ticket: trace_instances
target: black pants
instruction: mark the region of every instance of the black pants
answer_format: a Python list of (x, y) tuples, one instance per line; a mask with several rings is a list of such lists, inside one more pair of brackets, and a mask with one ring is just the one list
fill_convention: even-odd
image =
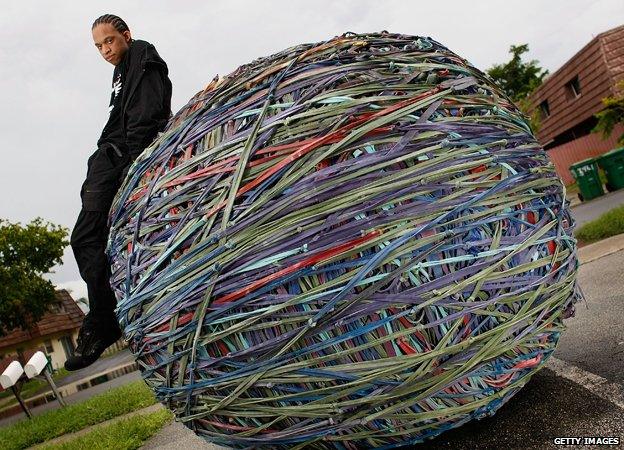
[(130, 163), (129, 156), (108, 145), (104, 145), (94, 152), (89, 159), (87, 165), (87, 175), (81, 190), (82, 207), (72, 232), (70, 241), (80, 274), (87, 286), (90, 310), (89, 315), (91, 319), (97, 318), (105, 322), (114, 316), (114, 309), (116, 305), (116, 299), (109, 283), (111, 273), (110, 266), (105, 250), (109, 231), (108, 214), (114, 197), (120, 185), (123, 172)]
[(116, 304), (116, 300), (109, 283), (110, 274), (110, 268), (105, 251), (109, 229), (107, 224), (108, 216), (107, 212), (85, 210), (84, 206), (79, 215), (71, 236), (71, 245), (82, 279), (86, 282), (87, 286), (90, 309), (89, 315), (93, 317), (112, 317)]

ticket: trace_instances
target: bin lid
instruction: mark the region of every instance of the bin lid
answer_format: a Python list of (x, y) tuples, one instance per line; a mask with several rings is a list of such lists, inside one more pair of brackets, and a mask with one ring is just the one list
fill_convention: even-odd
[(600, 159), (609, 157), (620, 153), (624, 153), (624, 147), (619, 147), (621, 148), (616, 148), (609, 151), (601, 155), (597, 158), (595, 159)]
[(569, 168), (570, 169), (576, 168), (587, 164), (591, 164), (595, 162), (599, 158), (591, 157), (577, 162), (571, 165)]

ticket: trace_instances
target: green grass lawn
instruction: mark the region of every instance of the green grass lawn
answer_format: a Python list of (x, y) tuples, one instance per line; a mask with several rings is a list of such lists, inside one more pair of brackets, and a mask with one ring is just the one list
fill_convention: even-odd
[(164, 426), (164, 425), (172, 420), (173, 414), (165, 409), (149, 414), (141, 414), (120, 420), (112, 424), (98, 428), (84, 435), (63, 443), (47, 445), (42, 449), (51, 450), (76, 450), (87, 449), (92, 450), (105, 449), (128, 450), (137, 449), (147, 440)]
[(607, 238), (619, 234), (624, 233), (624, 204), (605, 213), (596, 219), (585, 224), (578, 229), (574, 234), (581, 243), (586, 244)]
[(141, 379), (121, 387), (113, 389), (93, 397), (83, 402), (70, 405), (64, 408), (49, 411), (37, 416), (30, 420), (26, 419), (4, 428), (0, 428), (0, 447), (5, 450), (16, 449), (22, 449), (49, 440), (67, 433), (75, 432), (84, 428), (107, 420), (154, 404), (156, 400), (153, 393)]

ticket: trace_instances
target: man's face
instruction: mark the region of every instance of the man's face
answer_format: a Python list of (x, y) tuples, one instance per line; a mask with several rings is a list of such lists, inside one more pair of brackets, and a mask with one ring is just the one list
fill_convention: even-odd
[(131, 39), (130, 31), (126, 31), (121, 33), (115, 29), (113, 25), (109, 24), (98, 24), (92, 31), (93, 39), (96, 47), (104, 59), (115, 66), (119, 64), (127, 50), (128, 50)]

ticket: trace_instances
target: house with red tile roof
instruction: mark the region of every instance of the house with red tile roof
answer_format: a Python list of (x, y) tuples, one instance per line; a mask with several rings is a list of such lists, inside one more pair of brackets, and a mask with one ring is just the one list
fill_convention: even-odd
[(575, 182), (569, 169), (572, 164), (591, 157), (595, 157), (619, 146), (617, 141), (624, 131), (624, 125), (617, 125), (611, 135), (605, 140), (599, 133), (591, 132), (597, 121), (595, 114), (604, 108), (603, 98), (616, 95), (620, 92), (619, 84), (624, 78), (624, 24), (596, 36), (556, 71), (544, 79), (543, 83), (530, 96), (532, 110), (538, 110), (541, 120), (541, 125), (537, 133), (538, 139), (548, 153), (564, 183), (569, 184)]
[(27, 330), (15, 329), (0, 338), (0, 373), (14, 360), (19, 360), (23, 366), (36, 350), (40, 350), (47, 354), (51, 360), (52, 368), (57, 369), (63, 366), (64, 362), (74, 351), (79, 329), (84, 317), (84, 313), (66, 290), (62, 289), (56, 291), (56, 301), (51, 304), (47, 313), (35, 324)]

